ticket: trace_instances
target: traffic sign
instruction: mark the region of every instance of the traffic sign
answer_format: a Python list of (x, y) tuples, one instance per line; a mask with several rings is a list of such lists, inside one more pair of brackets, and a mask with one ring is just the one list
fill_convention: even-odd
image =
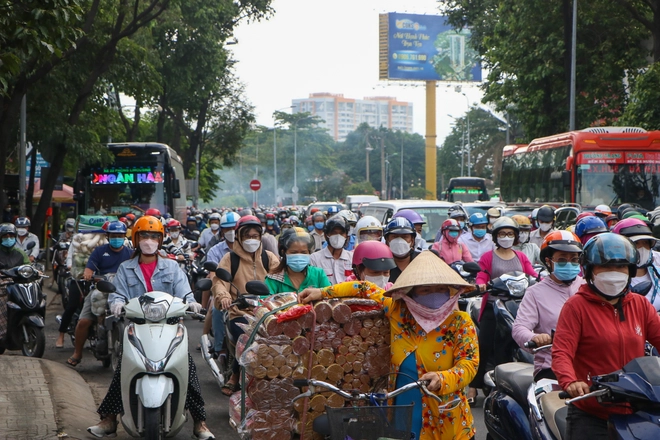
[(300, 189), (296, 186), (295, 186), (293, 187), (292, 188), (292, 193), (297, 194), (299, 190)]
[(249, 185), (251, 190), (256, 191), (258, 191), (261, 187), (261, 183), (259, 180), (255, 179), (251, 180)]

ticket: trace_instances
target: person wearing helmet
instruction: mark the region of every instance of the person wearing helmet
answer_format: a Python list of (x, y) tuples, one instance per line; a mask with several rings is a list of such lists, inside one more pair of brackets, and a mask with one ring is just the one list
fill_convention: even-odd
[(462, 234), (459, 238), (459, 242), (465, 245), (468, 249), (473, 260), (478, 263), (483, 254), (493, 249), (493, 243), (490, 233), (489, 235), (487, 229), (489, 223), (487, 218), (482, 212), (476, 212), (469, 217), (469, 234)]
[(486, 216), (488, 220), (488, 232), (492, 231), (493, 226), (496, 221), (502, 216), (502, 212), (497, 208), (493, 207), (494, 208), (489, 208), (487, 211)]
[(436, 242), (432, 245), (431, 249), (436, 251), (439, 256), (446, 264), (450, 265), (458, 261), (470, 262), (474, 261), (467, 246), (463, 243), (459, 242), (459, 238), (461, 234), (462, 230), (457, 220), (453, 219), (448, 219), (443, 222), (440, 231), (441, 233), (440, 240)]
[(532, 226), (532, 230), (534, 230), (538, 229), (538, 225), (537, 216), (539, 208), (536, 208), (531, 211), (533, 212), (529, 215)]
[(305, 227), (310, 234), (314, 231), (314, 227), (312, 217), (311, 215), (305, 218)]
[(184, 233), (185, 238), (192, 241), (197, 241), (201, 235), (198, 227), (198, 223), (197, 218), (193, 216), (189, 216), (186, 220), (186, 227)]
[[(590, 393), (591, 377), (596, 374), (609, 374), (621, 369), (631, 360), (645, 355), (645, 340), (656, 347), (660, 346), (660, 321), (655, 309), (648, 300), (637, 294), (630, 294), (629, 286), (638, 269), (639, 255), (633, 242), (625, 236), (613, 233), (603, 233), (594, 237), (585, 245), (581, 258), (581, 264), (586, 284), (581, 285), (575, 295), (568, 299), (561, 310), (552, 344), (552, 368), (561, 387), (573, 398)], [(568, 407), (566, 439), (608, 439), (608, 416), (631, 412), (625, 408), (595, 399), (585, 399), (574, 403)]]
[[(520, 305), (513, 325), (512, 336), (518, 345), (524, 349), (524, 344), (530, 340), (535, 342), (538, 347), (552, 344), (552, 332), (556, 327), (559, 314), (563, 305), (578, 289), (585, 281), (579, 276), (580, 270), (579, 259), (582, 252), (582, 245), (576, 235), (567, 231), (557, 231), (547, 234), (542, 245), (541, 254), (541, 262), (551, 274), (527, 289)], [(556, 379), (551, 367), (551, 352), (543, 349), (534, 355), (534, 380), (537, 381), (543, 378)]]
[[(94, 275), (102, 275), (115, 274), (122, 263), (130, 259), (133, 251), (126, 245), (126, 226), (117, 220), (108, 223), (105, 229), (109, 243), (99, 246), (94, 249), (88, 260), (82, 276), (84, 281), (90, 281)], [(98, 319), (102, 323), (100, 319), (92, 313), (91, 295), (87, 294), (84, 298), (75, 331), (75, 347), (72, 356), (67, 360), (67, 364), (72, 367), (76, 367), (82, 360), (84, 346), (86, 342), (89, 330), (94, 321)], [(56, 344), (56, 348), (63, 348), (64, 339), (73, 315), (79, 307), (83, 296), (88, 292), (86, 283), (70, 282), (68, 304), (63, 314), (59, 329), (59, 334)]]
[(546, 205), (541, 207), (537, 213), (537, 218), (538, 228), (530, 233), (530, 243), (534, 243), (540, 248), (546, 235), (555, 230), (554, 228), (555, 214), (555, 210), (550, 206)]
[(266, 228), (265, 233), (275, 236), (279, 235), (280, 231), (279, 225), (277, 221), (276, 217), (274, 213), (266, 213)]
[(299, 217), (295, 215), (291, 215), (289, 218), (290, 222), (293, 227), (297, 227), (302, 225), (301, 224)]
[(214, 213), (209, 216), (208, 223), (209, 227), (201, 232), (198, 242), (200, 247), (204, 248), (207, 253), (215, 243), (219, 242), (221, 237), (220, 228), (221, 217), (218, 213)]
[(420, 251), (428, 249), (429, 245), (422, 235), (423, 231), (423, 227), (426, 223), (422, 217), (415, 211), (410, 209), (404, 209), (396, 212), (393, 216), (393, 218), (403, 217), (409, 220), (413, 225), (416, 231), (415, 248), (416, 251)]
[(313, 213), (311, 217), (313, 229), (310, 234), (313, 239), (315, 243), (314, 252), (316, 252), (322, 249), (325, 242), (324, 227), (325, 227), (326, 217), (321, 211), (316, 211), (318, 212)]
[[(16, 245), (28, 255), (31, 263), (33, 263), (39, 254), (39, 240), (37, 236), (29, 231), (31, 223), (28, 217), (19, 217), (15, 220), (14, 224), (16, 228), (17, 236), (17, 240)], [(28, 244), (34, 242), (35, 246), (28, 250)]]
[(416, 232), (411, 222), (402, 216), (391, 220), (385, 227), (383, 231), (385, 242), (390, 249), (396, 266), (390, 270), (389, 277), (389, 281), (392, 283), (396, 282), (402, 271), (406, 269), (413, 259), (418, 256), (420, 252), (415, 250), (415, 244)]
[(223, 239), (211, 248), (207, 254), (206, 261), (210, 261), (218, 264), (225, 255), (233, 249), (236, 238), (236, 232), (235, 230), (237, 223), (241, 217), (236, 212), (229, 211), (222, 216), (220, 226)]
[(346, 279), (346, 281), (368, 281), (387, 291), (393, 284), (390, 280), (391, 273), (396, 267), (391, 249), (384, 243), (377, 241), (369, 241), (364, 243), (353, 252), (352, 261), (353, 274)]
[[(236, 239), (231, 251), (223, 256), (218, 267), (227, 270), (233, 278), (233, 285), (241, 292), (246, 292), (246, 283), (255, 280), (264, 281), (266, 275), (279, 266), (279, 258), (270, 251), (265, 249), (262, 241), (263, 229), (260, 220), (255, 216), (245, 216), (238, 220), (236, 226)], [(252, 309), (241, 310), (231, 304), (236, 298), (237, 293), (230, 284), (214, 276), (212, 291), (214, 302), (214, 307), (220, 310), (229, 310), (230, 330), (232, 336), (236, 342), (243, 331), (238, 323), (247, 324), (246, 315), (252, 315)], [(229, 396), (238, 388), (238, 375), (239, 369), (238, 364), (235, 360), (232, 366), (233, 374), (221, 390), (223, 394)]]
[(381, 241), (382, 237), (382, 232), (383, 228), (381, 222), (372, 216), (364, 216), (357, 222), (356, 227), (356, 246), (363, 242), (372, 240), (377, 241)]
[[(16, 244), (16, 239), (17, 235), (16, 228), (12, 223), (2, 223), (0, 226), (0, 269), (9, 269), (24, 264), (29, 264), (30, 262), (28, 255), (19, 247)], [(1, 298), (6, 300), (6, 297)]]
[(168, 253), (177, 255), (176, 256), (177, 261), (182, 262), (186, 260), (186, 256), (189, 258), (193, 258), (194, 254), (190, 246), (190, 242), (181, 233), (182, 229), (181, 224), (178, 220), (170, 219), (167, 223), (167, 235), (162, 246)]
[(314, 252), (310, 258), (310, 265), (323, 269), (331, 284), (334, 284), (345, 281), (352, 272), (352, 252), (348, 251), (344, 248), (346, 244), (350, 227), (345, 218), (339, 215), (329, 218), (324, 227), (324, 233), (327, 246), (318, 252)]
[(599, 217), (595, 216), (585, 217), (577, 221), (575, 228), (575, 233), (579, 238), (582, 244), (585, 245), (589, 239), (598, 234), (602, 233), (609, 232), (609, 230), (603, 219)]
[(131, 237), (132, 231), (132, 227), (136, 220), (136, 216), (132, 213), (128, 213), (125, 217), (126, 219), (127, 232), (126, 236), (130, 241), (132, 237), (132, 235)]
[(323, 269), (310, 265), (310, 258), (314, 248), (314, 240), (308, 232), (298, 227), (285, 230), (281, 235), (279, 242), (279, 247), (281, 260), (278, 266), (266, 276), (265, 282), (272, 294), (291, 292), (300, 292), (308, 287), (322, 288), (331, 285)]
[(609, 205), (601, 204), (594, 209), (594, 215), (601, 218), (602, 219), (604, 219), (610, 215), (612, 215), (612, 211)]
[(292, 224), (288, 218), (285, 218), (281, 220), (280, 229), (280, 234), (277, 235), (276, 238), (277, 239), (279, 244), (279, 239), (285, 230), (293, 228)]
[[(136, 221), (134, 227), (133, 242), (135, 250), (132, 258), (119, 265), (114, 282), (117, 291), (109, 294), (108, 302), (112, 313), (118, 317), (127, 301), (151, 291), (162, 291), (184, 300), (189, 309), (199, 314), (202, 305), (196, 302), (185, 274), (174, 260), (159, 257), (159, 251), (164, 239), (164, 228), (159, 219), (151, 216), (145, 216)], [(97, 411), (101, 418), (101, 422), (86, 429), (93, 435), (97, 437), (111, 436), (117, 432), (117, 414), (123, 413), (121, 394), (121, 372), (119, 367), (115, 372), (109, 389)], [(206, 414), (194, 362), (189, 354), (188, 386), (185, 407), (189, 410), (194, 422), (193, 435), (199, 439), (212, 439), (213, 435), (205, 424)]]
[(338, 215), (343, 217), (347, 222), (349, 226), (348, 236), (347, 243), (344, 248), (349, 251), (354, 250), (355, 246), (356, 238), (355, 231), (355, 227), (357, 223), (357, 216), (352, 211), (348, 210), (342, 210), (338, 212)]
[(647, 223), (639, 219), (629, 218), (621, 221), (616, 224), (612, 230), (613, 233), (619, 234), (628, 238), (633, 242), (639, 255), (639, 259), (636, 272), (631, 281), (630, 287), (632, 288), (641, 283), (650, 282), (651, 286), (648, 292), (639, 292), (646, 296), (656, 310), (660, 312), (660, 252), (652, 251), (657, 241)]
[(70, 242), (75, 232), (75, 226), (76, 220), (70, 218), (65, 220), (64, 226), (64, 230), (59, 234), (57, 241), (59, 242), (63, 241)]
[(540, 248), (535, 244), (530, 242), (530, 235), (532, 228), (530, 220), (525, 215), (515, 215), (511, 217), (519, 226), (519, 235), (518, 244), (513, 246), (513, 249), (524, 253), (532, 264), (538, 264), (542, 263), (540, 256)]
[(162, 216), (160, 210), (156, 208), (150, 208), (145, 211), (145, 216), (151, 216), (155, 217), (160, 220), (162, 219)]

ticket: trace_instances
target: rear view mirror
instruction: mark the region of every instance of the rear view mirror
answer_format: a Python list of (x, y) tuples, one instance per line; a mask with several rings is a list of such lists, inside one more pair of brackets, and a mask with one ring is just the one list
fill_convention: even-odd
[(172, 198), (177, 199), (181, 197), (180, 190), (180, 183), (179, 179), (174, 179), (173, 182), (173, 193)]
[(477, 263), (473, 262), (468, 262), (464, 264), (463, 265), (463, 271), (467, 272), (473, 275), (475, 275), (482, 271), (481, 267)]
[(639, 294), (643, 296), (647, 295), (650, 290), (652, 286), (652, 282), (650, 281), (645, 281), (638, 284), (633, 287), (631, 287), (631, 292)]
[(116, 291), (116, 288), (113, 283), (110, 282), (105, 280), (101, 280), (96, 283), (96, 289), (104, 293), (112, 293)]
[(249, 281), (246, 285), (246, 290), (248, 294), (262, 296), (268, 296), (272, 294), (266, 284), (261, 281)]
[(570, 187), (571, 185), (571, 176), (570, 171), (566, 170), (565, 170), (563, 171), (562, 172), (562, 183), (565, 188)]
[(36, 245), (37, 244), (33, 241), (32, 241), (27, 244), (27, 249), (29, 250), (33, 249)]
[(212, 285), (212, 280), (208, 279), (209, 278), (205, 278), (198, 280), (195, 284), (195, 288), (200, 291), (207, 291), (211, 289)]
[(210, 261), (206, 261), (203, 265), (203, 267), (206, 271), (211, 272), (215, 272), (217, 268), (217, 263)]
[(221, 280), (225, 282), (231, 283), (233, 279), (230, 273), (226, 270), (222, 268), (217, 268), (215, 271), (215, 275)]

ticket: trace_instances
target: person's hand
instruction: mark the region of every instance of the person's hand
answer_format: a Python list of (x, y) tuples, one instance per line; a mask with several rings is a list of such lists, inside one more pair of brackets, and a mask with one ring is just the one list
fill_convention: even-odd
[(539, 347), (552, 344), (552, 337), (549, 335), (544, 333), (542, 334), (538, 334), (534, 336), (531, 340), (536, 343), (537, 346)]
[(183, 255), (179, 255), (176, 257), (178, 261), (184, 261), (185, 257)]
[(221, 308), (224, 310), (228, 309), (231, 305), (231, 301), (232, 302), (230, 298), (222, 298), (221, 301)]
[(581, 396), (590, 392), (589, 386), (585, 382), (577, 381), (572, 383), (567, 387), (565, 391), (573, 398)]
[(303, 304), (323, 299), (323, 295), (321, 289), (315, 288), (307, 288), (300, 292), (298, 296), (299, 302)]
[(32, 263), (35, 261), (35, 257), (33, 256), (29, 256), (29, 260), (31, 264)]
[(439, 372), (427, 372), (418, 379), (421, 381), (427, 381), (431, 382), (427, 386), (428, 391), (436, 391), (440, 389), (443, 383), (442, 377)]
[(201, 312), (202, 308), (201, 304), (200, 304), (196, 302), (187, 302), (189, 310), (195, 313), (199, 313), (198, 314)]
[(120, 316), (122, 310), (125, 305), (125, 303), (121, 301), (114, 301), (110, 306), (110, 310), (113, 315), (117, 318)]
[(486, 287), (488, 287), (484, 284), (479, 284), (481, 285), (477, 285), (477, 288), (480, 293), (484, 293), (486, 291)]
[(91, 280), (93, 275), (93, 271), (91, 269), (85, 268), (83, 274), (83, 278), (86, 282), (87, 281)]

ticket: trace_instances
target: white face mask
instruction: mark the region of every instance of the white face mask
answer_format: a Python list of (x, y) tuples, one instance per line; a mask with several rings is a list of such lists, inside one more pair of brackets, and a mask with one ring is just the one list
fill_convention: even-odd
[(217, 231), (220, 227), (220, 225), (215, 223), (211, 223), (213, 224), (210, 224), (210, 227), (212, 231)]
[(249, 253), (253, 253), (257, 251), (261, 244), (260, 240), (253, 239), (249, 239), (242, 242), (242, 246), (245, 251)]
[(346, 241), (345, 237), (339, 234), (331, 235), (328, 239), (330, 246), (335, 249), (342, 249)]
[(25, 228), (17, 228), (16, 231), (17, 231), (17, 235), (22, 236), (26, 236), (28, 234), (28, 230)]
[(642, 248), (638, 248), (637, 250), (639, 254), (639, 262), (636, 266), (641, 267), (648, 263), (651, 257), (651, 251), (650, 249)]
[(171, 232), (170, 235), (171, 238), (177, 240), (180, 234), (180, 232), (178, 231), (174, 232)]
[(366, 281), (370, 282), (374, 284), (383, 289), (384, 289), (386, 285), (389, 281), (389, 277), (387, 276), (371, 276), (365, 275), (364, 277)]
[(410, 253), (411, 248), (409, 243), (405, 239), (401, 238), (396, 238), (390, 241), (389, 246), (394, 256), (400, 257), (404, 257)]
[(519, 241), (522, 245), (522, 243), (526, 243), (529, 239), (529, 232), (521, 232), (519, 235)]
[(540, 229), (544, 232), (545, 232), (549, 231), (552, 227), (552, 223), (539, 222), (539, 229)]
[(159, 242), (157, 240), (149, 239), (140, 239), (139, 244), (140, 249), (143, 255), (154, 255), (157, 251), (159, 246)]
[(628, 274), (620, 272), (611, 271), (609, 272), (603, 272), (593, 276), (593, 285), (605, 296), (614, 299), (623, 293), (627, 286), (630, 280)]
[(235, 232), (236, 231), (232, 230), (224, 233), (224, 237), (227, 242), (232, 242), (232, 244), (235, 240)]
[(503, 238), (497, 238), (497, 241), (498, 245), (502, 248), (508, 249), (512, 247), (515, 240), (515, 238), (511, 237), (507, 237)]

